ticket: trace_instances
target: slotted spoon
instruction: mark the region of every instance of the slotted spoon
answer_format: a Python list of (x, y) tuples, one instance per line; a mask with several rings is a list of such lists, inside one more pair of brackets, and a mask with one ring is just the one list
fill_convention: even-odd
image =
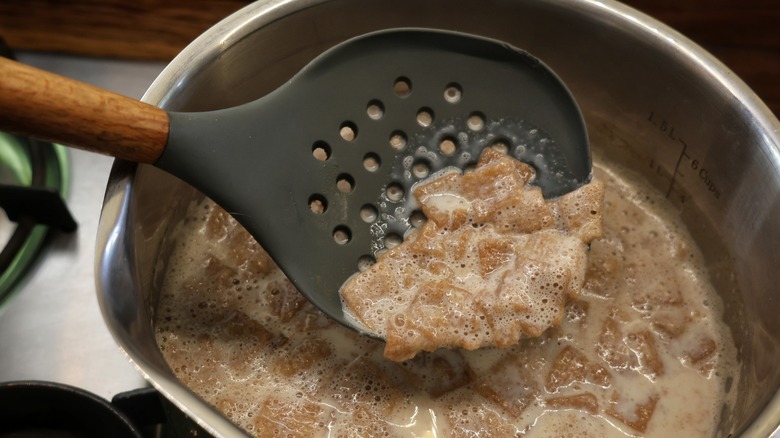
[(567, 193), (590, 180), (591, 163), (584, 123), (573, 97), (555, 74), (530, 54), (497, 41), (454, 32), (423, 29), (395, 29), (359, 36), (327, 50), (280, 88), (251, 103), (227, 109), (196, 113), (172, 112), (6, 60), (0, 60), (0, 129), (79, 147), (130, 161), (153, 164), (193, 185), (226, 209), (259, 241), (295, 285), (315, 305), (342, 324), (349, 325), (343, 315), (338, 289), (363, 264), (369, 264), (380, 250), (399, 242), (418, 217), (409, 191), (414, 183), (447, 166), (467, 168), (476, 162), (482, 149), (495, 145), (537, 169), (536, 183), (547, 198)]

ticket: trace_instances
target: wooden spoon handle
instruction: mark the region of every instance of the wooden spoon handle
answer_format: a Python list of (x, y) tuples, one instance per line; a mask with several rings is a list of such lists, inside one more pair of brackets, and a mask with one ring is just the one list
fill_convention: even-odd
[(121, 95), (0, 57), (0, 130), (80, 148), (136, 162), (155, 163), (166, 147), (169, 128), (169, 120), (166, 111), (153, 106)]

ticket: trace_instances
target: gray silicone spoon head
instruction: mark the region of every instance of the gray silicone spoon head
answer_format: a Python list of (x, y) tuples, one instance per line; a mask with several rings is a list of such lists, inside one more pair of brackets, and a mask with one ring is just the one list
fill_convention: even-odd
[(195, 186), (231, 213), (262, 245), (300, 291), (320, 309), (347, 327), (338, 290), (362, 263), (369, 262), (390, 242), (402, 239), (416, 215), (410, 189), (419, 179), (447, 167), (467, 168), (478, 160), (481, 150), (497, 143), (505, 145), (510, 155), (536, 168), (536, 183), (548, 198), (564, 194), (591, 180), (591, 160), (583, 118), (572, 96), (556, 75), (531, 55), (500, 42), (456, 33), (418, 29), (382, 31), (355, 38), (326, 51), (283, 86), (259, 100), (237, 107), (204, 113), (170, 113), (171, 125), (167, 149), (156, 165)]

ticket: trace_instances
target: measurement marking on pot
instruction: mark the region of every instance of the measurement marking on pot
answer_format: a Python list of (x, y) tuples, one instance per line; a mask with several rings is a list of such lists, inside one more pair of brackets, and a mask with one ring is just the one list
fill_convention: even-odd
[[(720, 199), (721, 192), (714, 180), (710, 171), (702, 164), (701, 160), (688, 154), (688, 143), (676, 133), (676, 129), (674, 125), (658, 115), (654, 111), (650, 111), (647, 120), (661, 132), (665, 134), (669, 140), (679, 144), (681, 149), (671, 175), (670, 182), (666, 195), (667, 199), (671, 196), (678, 177), (685, 177), (683, 170), (688, 169), (694, 171), (699, 180), (716, 199)], [(649, 164), (655, 169), (657, 174), (661, 175), (661, 165), (653, 160)], [(685, 196), (681, 194), (680, 201), (685, 203)]]

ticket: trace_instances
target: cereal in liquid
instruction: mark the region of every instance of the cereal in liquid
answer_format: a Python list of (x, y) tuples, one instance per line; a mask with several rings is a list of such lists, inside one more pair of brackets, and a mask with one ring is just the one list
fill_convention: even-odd
[(329, 320), (298, 294), (263, 251), (232, 219), (208, 201), (192, 206), (189, 218), (172, 235), (176, 246), (167, 267), (156, 318), (156, 337), (164, 356), (181, 381), (254, 436), (594, 436), (713, 436), (724, 399), (724, 380), (736, 370), (734, 344), (721, 321), (719, 300), (708, 282), (701, 255), (661, 195), (614, 167), (595, 163), (593, 172), (605, 183), (604, 236), (591, 244), (584, 289), (578, 298), (567, 305), (561, 325), (506, 349), (438, 350), (399, 364), (382, 358), (383, 343), (363, 337)]

